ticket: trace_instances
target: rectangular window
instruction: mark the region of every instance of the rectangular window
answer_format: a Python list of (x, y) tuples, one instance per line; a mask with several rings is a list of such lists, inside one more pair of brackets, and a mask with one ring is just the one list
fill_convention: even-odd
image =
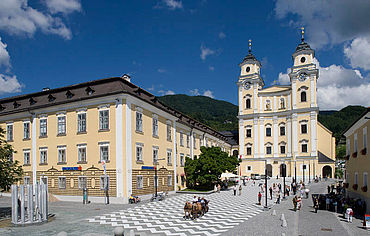
[(154, 116), (153, 115), (152, 121), (153, 125), (152, 123), (153, 127), (153, 136), (158, 137), (158, 117)]
[(307, 132), (307, 124), (301, 124), (301, 132), (302, 134), (306, 134)]
[(160, 148), (156, 147), (153, 147), (153, 163), (157, 163), (158, 161), (158, 149)]
[(30, 123), (31, 122), (27, 121), (23, 123), (23, 129), (24, 133), (23, 138), (26, 139), (30, 139)]
[(280, 136), (285, 136), (285, 126), (280, 126)]
[(7, 124), (7, 141), (13, 141), (13, 124)]
[(105, 161), (105, 162), (109, 161), (109, 143), (105, 142), (101, 142), (103, 143), (99, 143), (99, 149), (100, 157), (100, 161)]
[(252, 169), (252, 167), (251, 166), (247, 166), (247, 171), (251, 171)]
[(271, 146), (267, 146), (266, 149), (266, 154), (271, 154), (272, 152), (272, 150)]
[(31, 183), (31, 177), (27, 176), (25, 177), (24, 178), (24, 185), (30, 185)]
[(252, 147), (248, 147), (246, 148), (247, 154), (247, 155), (251, 155), (252, 151)]
[(59, 146), (58, 149), (58, 163), (66, 163), (66, 146)]
[(66, 116), (64, 115), (62, 116), (58, 116), (57, 119), (57, 133), (58, 135), (62, 135), (66, 134)]
[(136, 143), (136, 161), (143, 161), (143, 144), (141, 143)]
[(23, 151), (24, 157), (24, 165), (30, 165), (30, 150), (25, 150)]
[(99, 130), (109, 130), (109, 110), (107, 109), (105, 110), (100, 110), (99, 113)]
[(266, 130), (266, 135), (267, 137), (271, 137), (271, 127), (267, 127)]
[(79, 189), (82, 189), (87, 188), (87, 177), (85, 176), (79, 176), (78, 179), (78, 185)]
[(167, 127), (167, 141), (171, 141), (172, 139), (171, 124), (168, 120)]
[(100, 176), (100, 189), (103, 190), (109, 190), (110, 186), (110, 180), (109, 176), (105, 177), (106, 176)]
[(368, 175), (365, 171), (365, 173), (363, 173), (363, 186), (367, 186), (368, 184)]
[(182, 131), (180, 133), (180, 146), (184, 146), (184, 139)]
[(138, 177), (137, 175), (137, 189), (143, 189), (143, 176), (139, 175)]
[(363, 148), (367, 148), (367, 127), (366, 127), (364, 128), (363, 129)]
[(190, 137), (191, 136), (187, 135), (187, 141), (186, 139), (187, 144), (187, 148), (191, 147), (190, 146)]
[(302, 144), (301, 147), (302, 149), (302, 153), (307, 153), (308, 151), (308, 145), (306, 144)]
[(346, 140), (346, 146), (347, 144), (346, 149), (346, 154), (349, 155), (350, 155), (351, 151), (350, 153), (350, 140), (348, 137)]
[(46, 137), (47, 135), (47, 118), (41, 118), (40, 121), (40, 137)]
[(172, 175), (168, 175), (167, 182), (168, 182), (168, 186), (172, 186)]
[(143, 130), (143, 122), (142, 120), (143, 116), (142, 112), (136, 111), (136, 131), (142, 132)]
[(58, 181), (59, 189), (65, 189), (66, 187), (66, 177), (61, 176), (59, 177), (58, 178), (59, 183)]
[(358, 145), (357, 140), (357, 133), (355, 133), (354, 136), (354, 152), (357, 152), (358, 150), (358, 146), (357, 143)]
[(252, 132), (251, 134), (252, 130), (253, 129), (248, 128), (247, 130), (246, 128), (246, 137), (248, 138), (252, 137)]
[(358, 184), (358, 174), (359, 173), (355, 172), (355, 179), (354, 184)]
[(86, 113), (78, 113), (77, 116), (77, 123), (78, 127), (77, 128), (77, 132), (80, 133), (86, 132), (86, 126), (87, 122), (86, 117)]
[(281, 154), (285, 154), (285, 145), (281, 145), (280, 148), (280, 152)]
[(185, 163), (185, 158), (183, 153), (181, 153), (180, 156), (180, 166), (183, 167)]
[(168, 165), (172, 165), (172, 151), (173, 150), (169, 149), (167, 151), (167, 163)]
[(194, 149), (198, 148), (197, 147), (196, 140), (196, 136), (194, 133), (193, 141)]
[(40, 148), (40, 164), (47, 164), (47, 148)]
[(77, 146), (78, 148), (78, 162), (86, 163), (87, 161), (87, 148), (86, 144), (81, 144)]

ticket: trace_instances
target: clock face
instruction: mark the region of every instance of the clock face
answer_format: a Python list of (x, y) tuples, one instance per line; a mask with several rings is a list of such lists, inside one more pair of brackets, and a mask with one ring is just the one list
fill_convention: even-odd
[(305, 79), (309, 76), (305, 73), (300, 73), (298, 77), (299, 80), (302, 81), (307, 80)]
[(251, 83), (250, 82), (246, 82), (244, 83), (244, 87), (246, 90), (250, 89), (251, 85)]

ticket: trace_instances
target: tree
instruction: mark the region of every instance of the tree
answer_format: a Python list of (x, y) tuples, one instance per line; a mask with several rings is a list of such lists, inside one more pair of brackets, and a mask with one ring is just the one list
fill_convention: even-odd
[(346, 154), (346, 146), (342, 144), (338, 144), (336, 148), (336, 157), (337, 159), (341, 159), (343, 160), (345, 158)]
[(0, 127), (0, 187), (3, 191), (7, 191), (9, 190), (11, 185), (21, 179), (23, 172), (22, 168), (17, 160), (13, 161), (12, 159), (13, 153), (15, 153), (12, 146), (8, 144), (4, 137), (5, 133), (4, 129)]
[(186, 159), (184, 168), (188, 186), (189, 188), (204, 189), (211, 189), (214, 183), (218, 182), (221, 176), (221, 174), (227, 171), (230, 172), (236, 172), (236, 168), (239, 164), (240, 160), (235, 156), (230, 156), (225, 152), (222, 151), (220, 147), (206, 147), (202, 146), (200, 150), (201, 150), (201, 154), (197, 158), (196, 156), (192, 159), (188, 157)]

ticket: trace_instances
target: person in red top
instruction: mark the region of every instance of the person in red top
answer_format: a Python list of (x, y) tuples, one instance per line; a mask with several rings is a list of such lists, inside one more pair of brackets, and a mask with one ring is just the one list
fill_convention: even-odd
[(259, 192), (258, 197), (258, 205), (261, 205), (261, 200), (262, 196), (261, 192)]

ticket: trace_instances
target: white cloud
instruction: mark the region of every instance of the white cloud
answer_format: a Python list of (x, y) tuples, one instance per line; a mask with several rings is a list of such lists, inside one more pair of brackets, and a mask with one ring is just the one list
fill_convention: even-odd
[(160, 68), (156, 70), (158, 71), (156, 72), (160, 73), (164, 73), (168, 72), (164, 69)]
[(355, 68), (361, 68), (365, 70), (370, 70), (370, 39), (365, 37), (358, 37), (353, 40), (350, 45), (344, 47), (344, 52), (345, 56), (349, 59), (350, 63), (351, 66)]
[(158, 2), (157, 5), (154, 6), (154, 8), (158, 9), (165, 8), (165, 7), (171, 10), (181, 9), (183, 8), (182, 1), (180, 0), (162, 0)]
[(1, 41), (1, 36), (0, 38), (0, 69), (3, 66), (8, 69), (10, 66), (10, 57), (8, 52), (6, 48), (7, 48), (7, 45)]
[(203, 96), (208, 96), (206, 97), (214, 98), (213, 92), (210, 90), (206, 90), (205, 92), (204, 90)]
[(199, 96), (200, 94), (198, 89), (192, 89), (194, 90), (190, 90), (189, 92), (191, 96)]
[(211, 48), (208, 48), (203, 45), (202, 44), (200, 48), (201, 52), (200, 57), (203, 61), (206, 60), (207, 57), (211, 55), (215, 54), (215, 51), (210, 49)]
[[(316, 58), (314, 62), (319, 70), (319, 75), (317, 87), (317, 96), (319, 108), (323, 110), (334, 109), (340, 109), (348, 105), (358, 105), (369, 106), (369, 102), (370, 80), (363, 77), (359, 70), (347, 69), (340, 65), (331, 65), (327, 67), (321, 67)], [(290, 84), (290, 80), (288, 74), (289, 70), (288, 68), (287, 73), (279, 73), (278, 80), (280, 84)]]
[(67, 14), (71, 13), (75, 11), (81, 11), (81, 5), (80, 0), (45, 0), (45, 3), (50, 12), (54, 14), (55, 13), (63, 13)]
[(335, 45), (360, 36), (370, 35), (370, 23), (369, 19), (370, 5), (370, 1), (364, 0), (351, 1), (345, 0), (313, 0), (309, 1), (305, 0), (276, 0), (275, 13), (278, 19), (286, 19), (289, 25), (296, 28), (303, 26), (307, 28), (306, 33), (310, 42), (314, 48), (320, 48), (326, 45)]
[(212, 71), (216, 70), (215, 69), (213, 66), (209, 66), (209, 70)]
[(155, 87), (154, 89), (154, 85), (151, 85), (153, 86), (147, 89), (149, 91), (154, 91)]
[(64, 24), (63, 20), (59, 17), (53, 16), (47, 12), (42, 12), (28, 5), (28, 0), (0, 0), (0, 30), (3, 30), (10, 34), (21, 35), (25, 35), (32, 36), (37, 30), (41, 30), (44, 33), (51, 34), (55, 34), (60, 36), (66, 39), (70, 39), (72, 36), (70, 29)]
[(15, 75), (11, 76), (0, 74), (0, 92), (1, 94), (6, 93), (11, 93), (20, 92), (22, 87)]
[(223, 32), (220, 32), (218, 35), (218, 36), (220, 39), (224, 39), (226, 36), (227, 35)]
[(174, 91), (170, 90), (164, 91), (166, 90), (161, 90), (157, 92), (162, 96), (167, 95), (173, 95), (176, 93)]

